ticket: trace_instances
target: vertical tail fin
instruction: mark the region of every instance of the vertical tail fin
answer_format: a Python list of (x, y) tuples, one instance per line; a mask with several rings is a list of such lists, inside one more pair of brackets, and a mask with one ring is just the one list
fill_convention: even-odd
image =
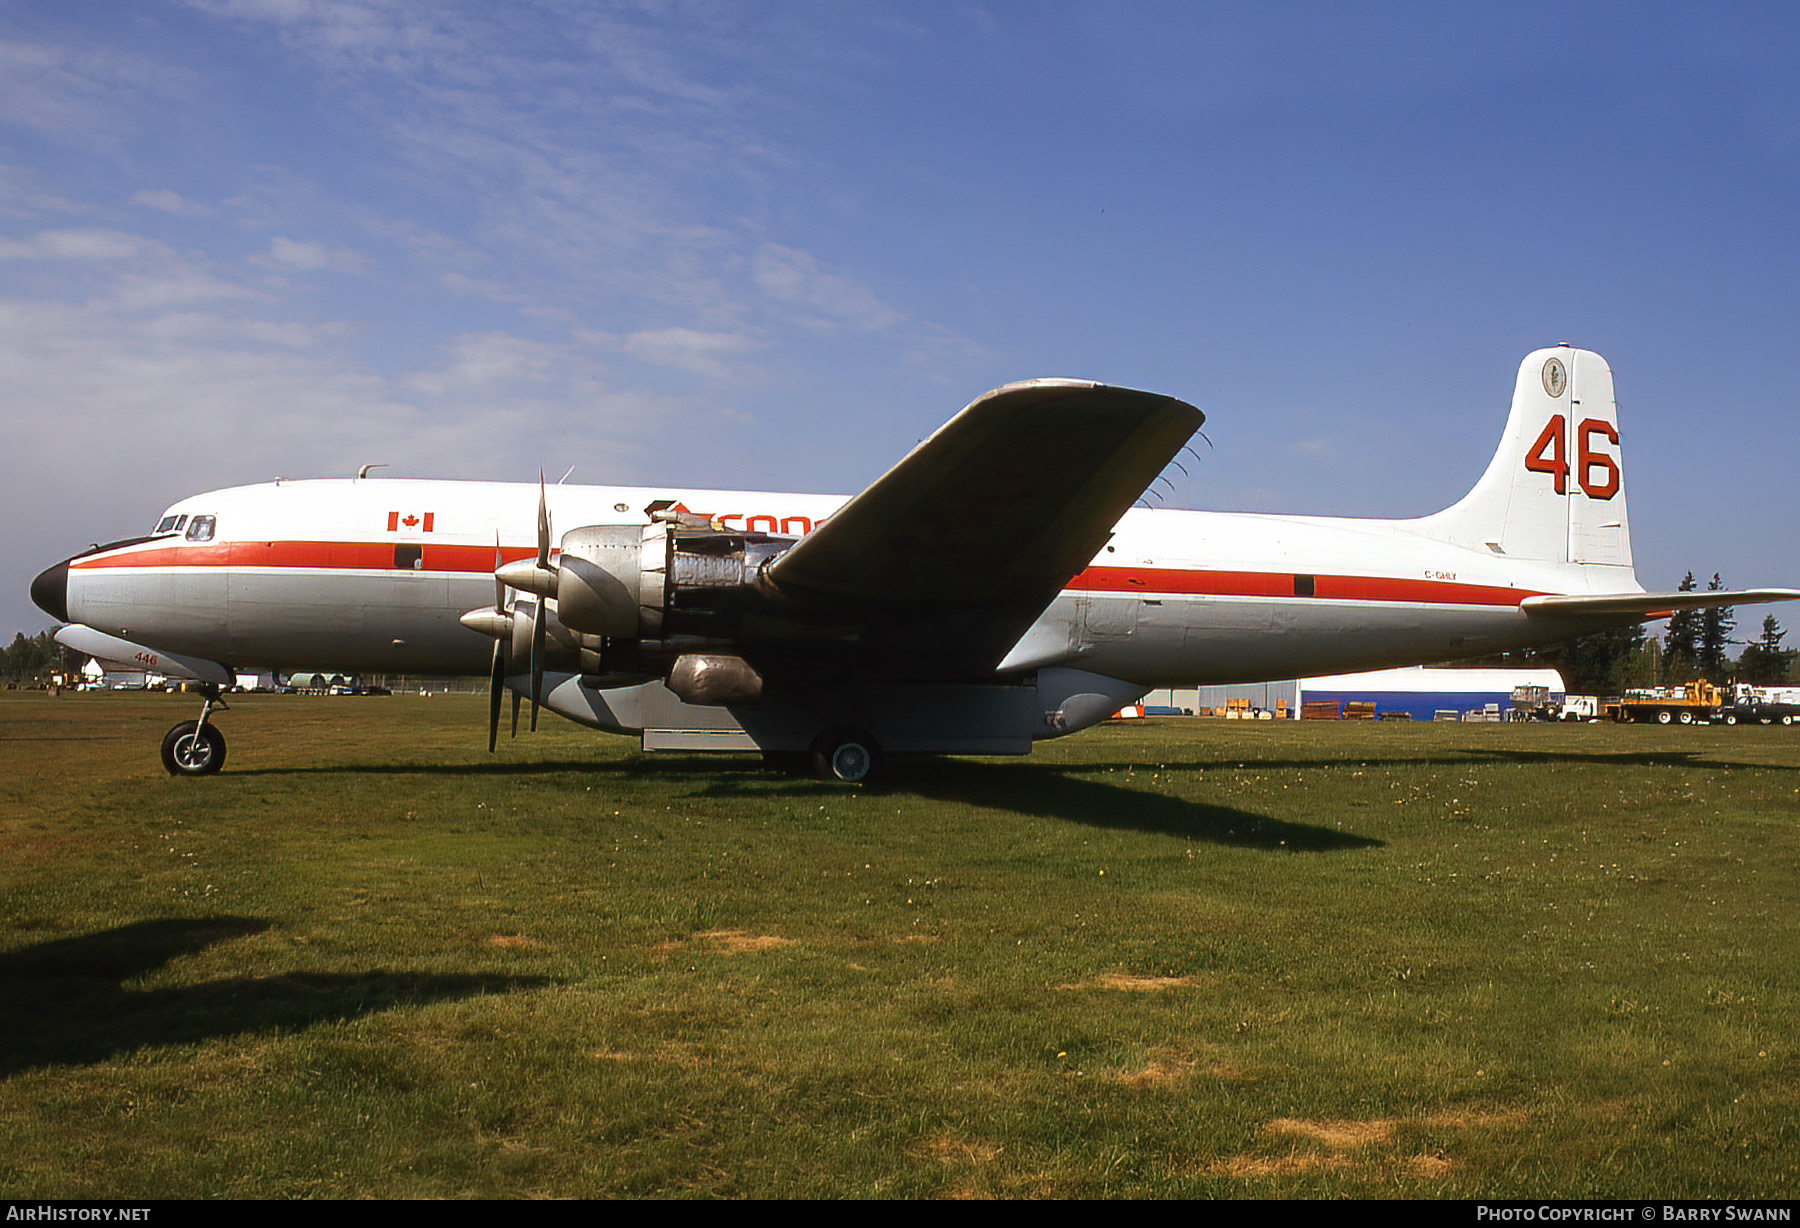
[(1592, 352), (1563, 346), (1531, 352), (1519, 367), (1510, 414), (1501, 442), (1486, 471), (1468, 495), (1446, 510), (1414, 522), (1422, 532), (1456, 544), (1522, 560), (1631, 566), (1631, 556), (1612, 374), (1604, 359)]

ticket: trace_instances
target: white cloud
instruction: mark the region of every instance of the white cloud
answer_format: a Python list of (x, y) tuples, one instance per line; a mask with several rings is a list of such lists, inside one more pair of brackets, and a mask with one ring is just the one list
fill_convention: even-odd
[(127, 260), (142, 256), (150, 247), (160, 247), (128, 233), (109, 229), (87, 228), (44, 231), (23, 240), (0, 240), (0, 259), (34, 259), (85, 262), (107, 262)]
[(0, 215), (18, 218), (35, 218), (47, 213), (67, 215), (89, 214), (95, 212), (92, 206), (74, 201), (39, 187), (37, 173), (27, 168), (0, 164)]
[(123, 104), (149, 96), (172, 96), (189, 92), (196, 82), (191, 73), (111, 48), (74, 50), (50, 44), (0, 39), (0, 121), (67, 144), (88, 148), (108, 146), (137, 125), (134, 107)]
[(189, 200), (170, 189), (138, 190), (130, 199), (132, 203), (176, 216), (193, 217), (212, 215), (215, 211), (210, 207)]
[(305, 272), (324, 271), (358, 273), (367, 270), (368, 261), (358, 253), (346, 247), (315, 242), (294, 240), (281, 236), (272, 236), (268, 253), (250, 259), (258, 265), (283, 271)]
[(844, 326), (867, 331), (890, 330), (905, 322), (906, 316), (882, 303), (870, 289), (852, 276), (826, 269), (816, 258), (799, 249), (764, 243), (753, 256), (753, 278), (758, 287), (777, 300), (806, 310), (815, 325), (827, 327)]
[(713, 332), (682, 328), (633, 332), (624, 338), (621, 349), (638, 360), (714, 378), (724, 378), (736, 372), (736, 366), (728, 361), (757, 348), (757, 343), (748, 337), (735, 333)]
[(436, 395), (484, 392), (503, 384), (542, 383), (571, 374), (571, 365), (582, 365), (581, 376), (596, 378), (598, 370), (557, 347), (498, 331), (454, 337), (445, 347), (448, 361), (438, 367), (409, 374), (403, 381), (407, 387)]

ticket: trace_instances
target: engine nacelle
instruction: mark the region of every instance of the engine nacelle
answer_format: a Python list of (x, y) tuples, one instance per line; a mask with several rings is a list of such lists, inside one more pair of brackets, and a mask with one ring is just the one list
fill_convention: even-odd
[(660, 631), (663, 586), (660, 579), (666, 570), (667, 526), (587, 526), (563, 535), (556, 593), (559, 616), (566, 626), (596, 635), (622, 639), (644, 638), (646, 623)]
[(792, 538), (655, 523), (647, 526), (587, 526), (564, 534), (556, 577), (557, 609), (562, 624), (572, 630), (613, 639), (657, 640), (684, 628), (671, 625), (671, 616), (691, 611), (699, 615), (725, 610), (753, 589), (762, 565), (795, 544)]

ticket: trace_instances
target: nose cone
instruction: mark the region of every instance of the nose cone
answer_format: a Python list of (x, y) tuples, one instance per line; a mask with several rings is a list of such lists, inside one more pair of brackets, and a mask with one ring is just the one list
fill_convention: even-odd
[(44, 570), (32, 582), (29, 590), (32, 601), (40, 608), (61, 622), (69, 622), (67, 606), (69, 564), (65, 561)]

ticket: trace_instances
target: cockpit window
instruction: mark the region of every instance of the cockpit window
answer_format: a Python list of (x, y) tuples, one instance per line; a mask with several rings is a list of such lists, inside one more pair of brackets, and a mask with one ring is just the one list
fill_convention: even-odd
[(171, 534), (180, 532), (187, 520), (187, 515), (166, 515), (158, 524), (152, 535), (160, 535)]
[(209, 515), (195, 515), (186, 532), (186, 540), (193, 542), (203, 542), (213, 539), (216, 517)]

